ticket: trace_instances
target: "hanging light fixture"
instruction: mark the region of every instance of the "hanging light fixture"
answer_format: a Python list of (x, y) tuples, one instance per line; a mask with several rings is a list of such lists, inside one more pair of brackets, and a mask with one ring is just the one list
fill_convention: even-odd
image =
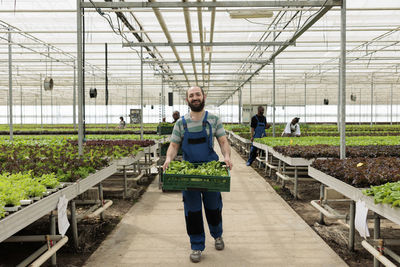
[(49, 47), (48, 49), (48, 58), (50, 58), (50, 76), (47, 76), (47, 59), (46, 62), (46, 78), (45, 76), (43, 87), (44, 85), (44, 90), (48, 91), (53, 90), (54, 82), (53, 83), (53, 78), (51, 77), (52, 73), (52, 61), (49, 54)]
[(265, 9), (237, 9), (233, 10), (230, 10), (226, 11), (228, 12), (231, 19), (237, 19), (256, 18), (270, 18), (273, 16), (273, 12), (271, 10)]

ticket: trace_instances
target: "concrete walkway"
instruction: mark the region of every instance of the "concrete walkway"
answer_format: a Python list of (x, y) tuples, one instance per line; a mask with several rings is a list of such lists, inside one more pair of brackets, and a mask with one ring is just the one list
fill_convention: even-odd
[[(250, 167), (246, 167), (243, 159), (233, 150), (232, 155), (234, 167), (231, 173), (231, 192), (223, 194), (223, 217), (224, 239), (226, 247), (224, 251), (215, 251), (214, 246), (214, 240), (210, 235), (206, 223), (206, 248), (203, 254), (201, 263), (196, 264), (203, 266), (307, 266), (347, 266), (343, 260), (306, 224), (257, 172)], [(162, 193), (158, 188), (158, 178), (148, 189), (139, 202), (132, 207), (112, 233), (89, 259), (85, 265), (89, 267), (108, 266), (193, 266), (189, 259), (190, 249), (189, 241), (186, 231), (181, 193)]]

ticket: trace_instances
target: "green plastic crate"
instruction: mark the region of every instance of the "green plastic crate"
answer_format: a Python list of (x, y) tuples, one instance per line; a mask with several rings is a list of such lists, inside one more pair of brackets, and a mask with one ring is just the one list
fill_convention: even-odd
[[(229, 169), (228, 170), (228, 176), (210, 176), (196, 175), (174, 174), (167, 174), (163, 172), (161, 181), (163, 190), (176, 190), (197, 191), (220, 192), (230, 192), (230, 181), (231, 179)], [(199, 163), (194, 165), (200, 165)]]

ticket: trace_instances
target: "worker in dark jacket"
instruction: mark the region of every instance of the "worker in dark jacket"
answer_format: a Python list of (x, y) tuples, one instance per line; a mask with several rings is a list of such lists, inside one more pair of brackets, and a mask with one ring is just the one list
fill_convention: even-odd
[[(259, 105), (258, 109), (258, 113), (252, 117), (251, 122), (251, 142), (253, 142), (254, 138), (261, 138), (266, 136), (265, 130), (269, 128), (270, 128), (271, 125), (266, 123), (266, 117), (262, 114), (264, 114), (264, 107)], [(246, 166), (250, 166), (257, 156), (257, 148), (252, 145), (251, 146), (249, 158), (246, 164)]]

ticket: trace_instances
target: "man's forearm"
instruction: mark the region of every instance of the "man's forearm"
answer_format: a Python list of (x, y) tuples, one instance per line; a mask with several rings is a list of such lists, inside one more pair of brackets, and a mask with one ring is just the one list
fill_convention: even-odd
[[(177, 149), (173, 143), (172, 142), (168, 148), (166, 155), (166, 160), (172, 161), (176, 156), (178, 151), (179, 147)], [(178, 146), (177, 144), (176, 146)]]
[(230, 158), (231, 156), (231, 151), (230, 146), (228, 142), (224, 142), (221, 147), (221, 153), (223, 154), (224, 158)]

